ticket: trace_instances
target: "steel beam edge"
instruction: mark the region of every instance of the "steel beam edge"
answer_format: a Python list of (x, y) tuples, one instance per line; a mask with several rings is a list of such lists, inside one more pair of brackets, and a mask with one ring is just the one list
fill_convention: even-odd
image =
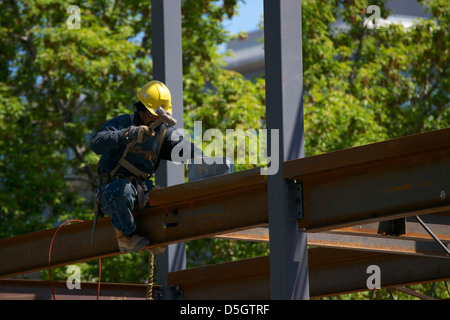
[[(53, 300), (50, 281), (30, 279), (0, 279), (0, 300)], [(141, 284), (113, 283), (102, 282), (100, 289), (99, 300), (145, 300), (147, 293), (147, 284)], [(53, 284), (56, 300), (96, 300), (98, 289), (98, 283), (88, 282), (80, 282), (80, 289), (68, 289), (66, 281), (53, 281)], [(157, 297), (161, 286), (157, 285), (153, 285), (153, 298)]]
[[(318, 247), (337, 248), (353, 250), (390, 253), (448, 258), (445, 251), (432, 239), (428, 237), (430, 239), (418, 238), (414, 239), (410, 237), (405, 238), (401, 237), (374, 235), (373, 233), (355, 232), (342, 232), (338, 229), (331, 232), (309, 233), (307, 241), (308, 246), (313, 247)], [(255, 242), (269, 242), (269, 233), (267, 228), (263, 227), (217, 235), (213, 238)], [(450, 248), (450, 241), (444, 241), (445, 244)]]
[(302, 200), (303, 218), (299, 220), (299, 228), (303, 228), (310, 232), (320, 232), (372, 222), (376, 222), (418, 215), (450, 213), (450, 172), (449, 168), (450, 158), (450, 128), (403, 137), (372, 144), (284, 162), (283, 167), (283, 177), (302, 185)]
[[(317, 298), (356, 292), (368, 291), (367, 280), (371, 274), (367, 271), (369, 266), (376, 265), (380, 267), (381, 277), (381, 288), (399, 287), (413, 284), (446, 280), (450, 279), (450, 259), (446, 259), (394, 254), (370, 252), (360, 252), (352, 250), (324, 248), (308, 249), (310, 298)], [(246, 300), (270, 300), (270, 265), (269, 256), (254, 258), (200, 267), (169, 273), (168, 278), (169, 284), (179, 287), (183, 292), (184, 298), (188, 300), (213, 300), (217, 299)]]
[[(267, 224), (267, 188), (266, 179), (258, 169), (249, 170), (155, 190), (150, 193), (156, 195), (151, 202), (152, 207), (139, 211), (134, 214), (138, 227), (138, 232), (146, 236), (155, 244), (150, 247), (154, 247), (211, 236), (217, 234), (249, 228)], [(93, 220), (67, 225), (60, 230), (55, 238), (51, 256), (52, 267), (112, 256), (120, 254), (110, 218), (102, 218), (98, 222), (94, 243), (90, 245), (90, 234)], [(8, 238), (0, 239), (0, 277), (4, 277), (27, 273), (47, 268), (50, 244), (57, 228), (54, 228)]]

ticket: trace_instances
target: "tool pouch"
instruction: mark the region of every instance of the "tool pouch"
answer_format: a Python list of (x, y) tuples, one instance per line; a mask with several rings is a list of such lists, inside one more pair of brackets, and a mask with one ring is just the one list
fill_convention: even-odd
[(147, 187), (145, 183), (136, 179), (132, 179), (135, 181), (131, 181), (135, 187), (137, 191), (137, 194), (135, 204), (135, 209), (139, 209), (140, 210), (145, 208), (149, 202), (148, 193)]
[(100, 206), (101, 196), (103, 191), (107, 184), (108, 183), (100, 183), (99, 187), (96, 188), (94, 192), (95, 192), (95, 196), (94, 203), (95, 206), (94, 211), (93, 228), (92, 226), (91, 237), (90, 242), (93, 243), (97, 222), (99, 217), (103, 217), (105, 216), (103, 212), (101, 211)]
[(101, 216), (99, 217), (103, 217), (105, 216), (103, 212), (101, 211), (100, 206), (101, 198), (103, 191), (110, 181), (110, 176), (108, 172), (102, 172), (99, 176), (99, 180), (98, 185), (99, 185), (94, 191), (95, 198), (94, 199), (95, 213), (96, 217)]
[(103, 212), (101, 211), (100, 206), (101, 196), (103, 191), (106, 186), (106, 184), (103, 184), (101, 185), (95, 189), (94, 193), (95, 195), (94, 203), (95, 209), (95, 215), (100, 217), (104, 217), (105, 216)]

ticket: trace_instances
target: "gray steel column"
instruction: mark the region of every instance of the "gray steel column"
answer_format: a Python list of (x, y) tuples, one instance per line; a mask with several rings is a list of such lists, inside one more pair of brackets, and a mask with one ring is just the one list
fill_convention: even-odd
[[(162, 81), (169, 88), (172, 97), (173, 115), (177, 121), (176, 128), (183, 128), (183, 92), (182, 69), (182, 48), (181, 25), (181, 0), (151, 0), (152, 20), (152, 42), (153, 76), (154, 80)], [(161, 255), (155, 256), (156, 266), (156, 283), (162, 285), (167, 285), (167, 273), (173, 271), (185, 269), (186, 265), (185, 243), (177, 244), (169, 245), (166, 251)], [(184, 165), (176, 165), (170, 162), (165, 161), (161, 161), (158, 169), (155, 175), (156, 185), (163, 187), (184, 183)], [(163, 291), (163, 299), (173, 299), (167, 287)]]
[[(308, 258), (306, 233), (299, 232), (297, 223), (298, 215), (295, 203), (296, 199), (296, 187), (290, 184), (282, 175), (282, 165), (284, 161), (304, 157), (304, 135), (302, 91), (303, 87), (302, 61), (301, 0), (264, 0), (265, 75), (266, 79), (266, 115), (268, 131), (279, 129), (279, 160), (280, 168), (276, 174), (268, 176), (268, 202), (269, 218), (271, 298), (287, 300), (298, 299), (309, 299)], [(271, 157), (278, 156), (273, 153), (277, 150), (269, 150)], [(269, 147), (275, 142), (268, 142)]]

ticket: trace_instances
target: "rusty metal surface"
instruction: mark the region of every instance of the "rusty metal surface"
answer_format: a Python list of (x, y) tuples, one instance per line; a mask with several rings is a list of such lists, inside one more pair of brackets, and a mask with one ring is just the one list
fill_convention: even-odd
[[(211, 178), (182, 185), (173, 186), (152, 191), (151, 198), (152, 207), (135, 213), (135, 217), (138, 227), (137, 231), (146, 236), (157, 246), (210, 236), (220, 233), (254, 227), (267, 224), (267, 192), (266, 177), (259, 175), (259, 168), (228, 175)], [(92, 221), (64, 226), (57, 234), (52, 250), (52, 266), (58, 266), (120, 254), (118, 248), (110, 218), (99, 219), (94, 243), (90, 245), (90, 234), (92, 226)], [(48, 265), (48, 253), (51, 240), (57, 228), (1, 239), (0, 240), (0, 278), (45, 269)]]
[(302, 159), (283, 162), (283, 177), (301, 182), (303, 190), (303, 209), (304, 217), (299, 222), (299, 227), (311, 232), (327, 231), (357, 224), (380, 221), (415, 215), (450, 213), (450, 207), (450, 142), (450, 129), (444, 129), (334, 152)]
[[(445, 241), (450, 241), (450, 214), (434, 215), (422, 215), (421, 218), (440, 240)], [(420, 240), (431, 240), (430, 236), (417, 221), (414, 217), (406, 217), (406, 233), (397, 237), (401, 239)], [(377, 233), (379, 223), (372, 223), (370, 224), (355, 225), (355, 226), (337, 229), (330, 231), (334, 233), (353, 235), (361, 235), (378, 237), (382, 237), (384, 236)]]
[[(328, 296), (368, 290), (366, 283), (370, 273), (366, 273), (369, 265), (377, 265), (381, 268), (381, 288), (393, 288), (405, 291), (404, 286), (420, 283), (446, 280), (450, 279), (450, 259), (436, 258), (428, 258), (413, 256), (324, 248), (309, 249), (310, 298), (317, 298)], [(169, 273), (168, 281), (170, 285), (176, 285), (182, 290), (184, 299), (189, 300), (241, 299), (246, 300), (255, 300), (270, 299), (270, 261), (268, 256), (195, 268)], [(49, 281), (8, 279), (0, 279), (0, 300), (15, 299), (30, 299), (47, 300), (52, 298)], [(136, 284), (121, 284), (101, 283), (100, 299), (118, 299), (122, 300), (145, 299), (146, 295), (146, 285)], [(55, 281), (54, 285), (57, 300), (96, 300), (97, 283), (81, 283), (81, 290), (68, 290), (64, 281)], [(155, 292), (158, 286), (154, 286)]]
[[(376, 229), (366, 229), (367, 234), (360, 230), (354, 232), (335, 230), (331, 232), (309, 233), (307, 239), (309, 246), (350, 249), (356, 250), (417, 255), (437, 257), (446, 257), (445, 251), (432, 239), (427, 239), (419, 238), (413, 239), (410, 237), (401, 237), (381, 236), (376, 233)], [(267, 228), (256, 228), (247, 230), (224, 234), (215, 236), (215, 238), (238, 240), (244, 241), (269, 242), (269, 233)], [(443, 242), (450, 248), (450, 241)]]
[[(53, 300), (50, 282), (48, 281), (18, 279), (0, 279), (0, 300)], [(103, 283), (101, 283), (99, 300), (146, 300), (147, 285), (141, 284), (104, 283)], [(53, 283), (56, 300), (97, 300), (98, 283), (84, 282), (80, 283), (80, 289), (68, 289), (65, 281), (54, 281)], [(154, 286), (155, 291), (160, 286)]]
[(183, 296), (185, 300), (195, 299), (204, 300), (227, 299), (270, 299), (270, 267), (269, 256), (224, 263), (189, 269), (168, 273), (168, 284), (178, 286), (183, 292)]
[[(105, 257), (119, 253), (117, 242), (115, 239), (114, 231), (109, 218), (99, 220), (97, 227), (96, 237), (92, 246), (90, 243), (90, 236), (92, 225), (92, 221), (67, 225), (60, 229), (55, 239), (52, 249), (51, 263), (54, 267), (63, 265), (78, 261), (85, 261)], [(0, 277), (4, 277), (37, 271), (48, 267), (48, 257), (51, 240), (57, 228), (20, 235), (15, 237), (0, 239)]]
[[(397, 275), (400, 283), (420, 282), (438, 278), (435, 274), (403, 279), (401, 273), (413, 264), (428, 270), (427, 261), (433, 266), (449, 259), (426, 257), (420, 255), (439, 256), (428, 236), (420, 226), (408, 217), (406, 234), (399, 237), (383, 237), (375, 231), (379, 221), (423, 213), (422, 218), (447, 246), (450, 240), (449, 164), (450, 156), (450, 130), (446, 129), (381, 143), (293, 161), (283, 167), (286, 178), (299, 180), (303, 185), (304, 217), (298, 225), (311, 231), (308, 244), (329, 247), (344, 247), (356, 250), (342, 250), (351, 255), (385, 262), (388, 270), (394, 270), (391, 277)], [(228, 237), (232, 231), (234, 237), (241, 239), (248, 237), (248, 229), (257, 230), (251, 236), (258, 241), (268, 241), (264, 229), (251, 229), (257, 227), (267, 226), (267, 182), (258, 169), (251, 170), (151, 191), (151, 207), (135, 214), (140, 232), (155, 242), (155, 246), (218, 235)], [(120, 254), (109, 218), (100, 219), (94, 245), (88, 242), (93, 221), (66, 226), (58, 232), (52, 251), (52, 266), (58, 266)], [(26, 273), (46, 268), (48, 264), (48, 250), (56, 228), (0, 240), (0, 277)], [(263, 276), (260, 272), (258, 280), (243, 276), (250, 285), (253, 280), (256, 288), (263, 282)], [(407, 255), (390, 255), (380, 256), (381, 252), (400, 252)], [(339, 267), (339, 259), (326, 262)], [(336, 286), (346, 288), (345, 284), (336, 281)], [(325, 237), (316, 232), (326, 230)], [(345, 275), (343, 270), (336, 280)], [(358, 252), (357, 250), (368, 250), (371, 252)], [(394, 260), (400, 263), (394, 268)], [(332, 248), (315, 248), (327, 250)]]
[(256, 186), (266, 184), (267, 177), (260, 174), (260, 168), (256, 168), (254, 169), (247, 170), (200, 180), (188, 183), (175, 185), (168, 188), (164, 188), (156, 189), (151, 191), (150, 202), (150, 207), (159, 206), (164, 206), (175, 203), (183, 204), (192, 202), (193, 199), (206, 200), (219, 195), (228, 196), (237, 192), (240, 190), (244, 190), (252, 186)]
[(422, 155), (427, 155), (438, 152), (448, 153), (450, 149), (450, 128), (442, 129), (380, 142), (326, 153), (301, 159), (286, 161), (283, 164), (283, 176), (287, 179), (299, 179), (308, 176), (325, 176), (337, 170), (347, 170), (352, 171), (356, 167), (369, 167), (377, 166), (381, 163), (385, 163), (402, 161)]
[[(447, 257), (446, 252), (433, 240), (424, 241), (404, 239), (393, 237), (370, 237), (358, 235), (352, 235), (325, 233), (312, 233), (308, 235), (308, 245), (320, 247), (338, 248), (365, 251), (392, 253), (434, 257)], [(446, 244), (450, 248), (450, 242)]]
[[(446, 242), (450, 241), (450, 214), (432, 215), (430, 214), (421, 216), (421, 218), (440, 240)], [(230, 239), (248, 241), (255, 241), (268, 242), (269, 238), (268, 227), (259, 227), (235, 232), (216, 235), (216, 238)], [(329, 233), (347, 235), (357, 235), (369, 237), (376, 237), (385, 238), (385, 236), (378, 233), (380, 223), (377, 222), (373, 223), (363, 224), (331, 230)], [(414, 217), (406, 217), (406, 233), (394, 238), (418, 241), (423, 240), (431, 240), (430, 236), (417, 221)]]
[[(323, 248), (308, 249), (310, 294), (312, 298), (362, 291), (368, 291), (367, 284), (368, 277), (367, 268), (371, 265), (379, 265), (381, 273), (381, 288), (398, 287), (418, 283), (450, 279), (450, 259), (413, 256), (370, 252), (360, 252), (351, 250)], [(201, 267), (169, 273), (169, 284), (180, 286), (185, 299), (202, 299), (206, 300), (225, 299), (270, 299), (269, 277), (270, 271), (269, 256), (255, 258), (221, 264)]]
[(259, 228), (254, 228), (233, 232), (215, 235), (214, 238), (223, 239), (239, 240), (243, 241), (262, 242), (269, 242), (269, 231), (268, 227), (257, 227)]
[(315, 283), (312, 289), (314, 292), (314, 296), (325, 296), (337, 294), (354, 292), (367, 290), (367, 279), (372, 274), (367, 272), (367, 268), (372, 265), (380, 266), (380, 273), (381, 287), (386, 288), (397, 286), (404, 286), (412, 284), (446, 280), (450, 278), (450, 259), (385, 253), (355, 251), (353, 250), (337, 249), (317, 248), (317, 250), (311, 250), (310, 259), (310, 267), (313, 271), (311, 277), (311, 283)]
[[(445, 257), (446, 253), (430, 236), (420, 225), (414, 218), (408, 218), (406, 223), (407, 227), (407, 233), (400, 236), (389, 236), (378, 234), (379, 223), (373, 223), (338, 229), (328, 232), (308, 233), (308, 245), (313, 246), (335, 248), (341, 248), (357, 250), (381, 252), (416, 255), (422, 255), (438, 257)], [(440, 240), (448, 247), (450, 247), (450, 216), (446, 215), (427, 215), (422, 217)], [(229, 239), (245, 241), (265, 242), (269, 242), (269, 231), (267, 227), (259, 227), (215, 236), (215, 238)]]

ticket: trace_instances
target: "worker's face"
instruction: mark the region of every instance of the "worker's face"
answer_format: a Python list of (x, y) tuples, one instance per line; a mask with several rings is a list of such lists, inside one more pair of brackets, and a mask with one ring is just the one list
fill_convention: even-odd
[(149, 125), (158, 119), (158, 116), (156, 116), (152, 114), (148, 111), (139, 111), (139, 116), (142, 123), (146, 125)]

